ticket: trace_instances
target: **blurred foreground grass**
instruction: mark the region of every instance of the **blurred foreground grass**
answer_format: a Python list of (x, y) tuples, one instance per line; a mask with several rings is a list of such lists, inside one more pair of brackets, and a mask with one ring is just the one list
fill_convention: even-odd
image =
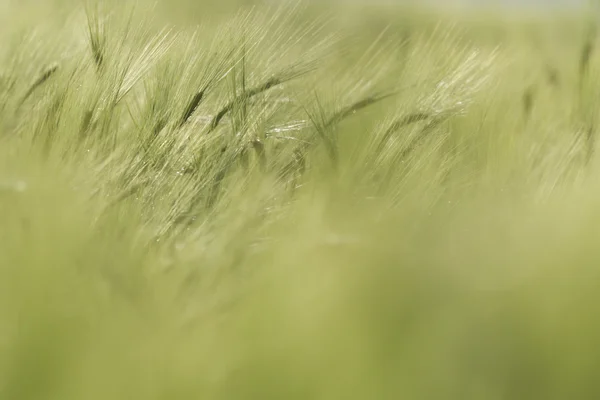
[(394, 8), (277, 5), (253, 7), (224, 2), (219, 9), (185, 0), (154, 5), (107, 1), (82, 7), (68, 1), (1, 3), (0, 52), (0, 399), (541, 399), (597, 399), (600, 321), (595, 301), (600, 300), (600, 179), (597, 149), (600, 63), (596, 54), (596, 23), (593, 17), (523, 19), (446, 16)]

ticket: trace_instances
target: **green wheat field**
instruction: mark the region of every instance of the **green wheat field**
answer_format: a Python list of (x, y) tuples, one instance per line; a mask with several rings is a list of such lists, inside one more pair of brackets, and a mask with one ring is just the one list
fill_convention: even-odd
[(194, 0), (150, 1), (0, 0), (0, 400), (334, 399), (555, 400), (600, 399), (600, 52), (596, 53), (600, 12), (594, 8), (560, 13), (462, 11), (338, 1), (306, 3)]

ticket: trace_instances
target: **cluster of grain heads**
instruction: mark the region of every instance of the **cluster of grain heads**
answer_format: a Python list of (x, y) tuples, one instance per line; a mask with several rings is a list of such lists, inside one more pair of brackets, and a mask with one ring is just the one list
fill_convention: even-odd
[[(315, 94), (314, 109), (312, 111), (305, 108), (304, 110), (312, 124), (314, 131), (320, 142), (324, 147), (331, 163), (331, 165), (336, 169), (339, 161), (338, 139), (335, 133), (338, 124), (339, 124), (347, 118), (354, 115), (360, 111), (372, 106), (397, 94), (397, 89), (385, 92), (377, 93), (371, 95), (367, 95), (333, 112), (326, 109), (317, 94)], [(300, 153), (307, 151), (310, 146), (316, 142), (312, 141), (303, 143), (300, 149), (295, 152), (293, 163), (305, 169), (304, 157)], [(298, 159), (303, 161), (297, 164)]]
[[(140, 157), (145, 174), (174, 170), (180, 180), (188, 180), (198, 187), (197, 193), (189, 200), (189, 206), (177, 212), (179, 224), (186, 225), (197, 215), (217, 206), (230, 176), (241, 174), (253, 175), (250, 160), (255, 160), (256, 172), (267, 173), (274, 172), (283, 157), (276, 152), (270, 157), (271, 147), (266, 134), (270, 121), (294, 109), (283, 85), (314, 70), (316, 65), (312, 49), (300, 57), (290, 55), (314, 28), (313, 24), (302, 29), (299, 36), (294, 34), (296, 25), (286, 24), (269, 15), (266, 26), (255, 23), (255, 19), (262, 20), (265, 15), (245, 15), (229, 30), (219, 29), (217, 34), (210, 33), (200, 41), (186, 40), (184, 46), (175, 46), (170, 58), (160, 65), (157, 72), (144, 81), (145, 92), (137, 92), (139, 101), (132, 95), (126, 103), (135, 103), (131, 115), (141, 112), (137, 117), (142, 150)], [(284, 8), (286, 16), (282, 21), (290, 18), (289, 9)], [(223, 83), (230, 83), (229, 97)], [(280, 34), (266, 34), (276, 29)]]
[[(480, 89), (488, 78), (487, 70), (495, 56), (495, 51), (485, 57), (476, 57), (480, 53), (471, 53), (435, 87), (430, 95), (423, 94), (421, 111), (403, 115), (393, 120), (380, 136), (375, 136), (364, 155), (368, 161), (367, 164), (374, 163), (388, 169), (383, 175), (397, 174), (399, 163), (403, 163), (437, 131), (439, 126), (450, 118), (463, 112), (473, 94)], [(317, 93), (310, 102), (310, 108), (304, 107), (304, 111), (311, 123), (311, 135), (308, 141), (299, 141), (289, 161), (278, 172), (278, 176), (288, 182), (293, 182), (297, 172), (302, 174), (306, 167), (306, 160), (315, 144), (321, 145), (335, 171), (339, 168), (341, 158), (338, 125), (348, 118), (367, 108), (399, 94), (402, 90), (377, 91), (373, 94), (365, 93), (365, 89), (355, 85), (349, 87), (348, 104), (340, 107), (334, 103), (340, 103), (340, 99), (334, 99), (331, 104), (324, 105)], [(398, 133), (403, 134), (402, 145), (393, 144), (393, 159), (391, 163), (381, 163), (385, 151), (392, 137)], [(420, 127), (406, 131), (402, 129), (415, 123), (423, 123)], [(445, 136), (431, 145), (435, 149), (445, 140)], [(353, 129), (349, 126), (345, 129)]]
[[(151, 36), (146, 32), (126, 31), (128, 45), (117, 45), (117, 34), (107, 35), (107, 26), (96, 14), (88, 13), (89, 52), (97, 73), (93, 72), (91, 61), (87, 67), (97, 86), (88, 92), (77, 122), (81, 121), (80, 132), (93, 139), (110, 133), (115, 144), (105, 148), (112, 152), (119, 149), (117, 138), (127, 144), (139, 140), (135, 162), (131, 163), (130, 174), (151, 179), (172, 172), (192, 182), (198, 192), (184, 214), (190, 216), (215, 207), (230, 176), (236, 173), (251, 175), (254, 171), (279, 177), (294, 190), (298, 176), (302, 176), (323, 151), (338, 172), (346, 156), (340, 139), (343, 129), (354, 129), (341, 123), (369, 107), (380, 105), (383, 111), (384, 101), (398, 95), (399, 90), (380, 90), (400, 87), (387, 76), (376, 73), (345, 79), (335, 76), (336, 82), (326, 81), (318, 73), (306, 75), (316, 69), (314, 60), (293, 58), (278, 61), (257, 51), (263, 38), (245, 40), (231, 51), (219, 49), (219, 54), (212, 58), (214, 48), (175, 46), (172, 54), (158, 65), (165, 66), (162, 76), (160, 68), (151, 69), (170, 47), (172, 41), (163, 33)], [(423, 107), (419, 104), (408, 109), (426, 110), (410, 114), (402, 113), (388, 128), (382, 138), (374, 136), (375, 159), (384, 150), (391, 137), (409, 125), (422, 123), (402, 148), (393, 148), (398, 159), (407, 158), (429, 137), (444, 120), (453, 114), (442, 100), (467, 97), (454, 89), (474, 86), (478, 82), (467, 81), (477, 64), (477, 59), (447, 78), (449, 85), (437, 89), (436, 97)], [(266, 133), (273, 122), (283, 124), (299, 119), (305, 120), (307, 115), (312, 124), (304, 125), (278, 148), (282, 140)], [(335, 93), (331, 104), (323, 105), (318, 96), (309, 102), (311, 110), (302, 109), (303, 95), (316, 89), (325, 95), (331, 89)], [(186, 68), (186, 57), (196, 52), (216, 62), (192, 60)], [(232, 79), (233, 90), (228, 95), (221, 84), (225, 77)], [(124, 187), (119, 199), (128, 197), (133, 185)], [(60, 105), (58, 101), (49, 108), (56, 116)], [(297, 85), (293, 81), (301, 77), (301, 83)], [(419, 89), (407, 96), (420, 94)], [(140, 90), (133, 88), (140, 81)], [(252, 169), (251, 159), (258, 168)]]
[[(268, 165), (267, 149), (261, 138), (263, 134), (255, 135), (250, 139), (243, 139), (248, 136), (245, 132), (251, 129), (262, 129), (254, 126), (248, 118), (249, 101), (260, 95), (265, 93), (272, 89), (305, 75), (314, 69), (314, 64), (299, 63), (279, 72), (254, 87), (246, 88), (246, 72), (242, 71), (242, 79), (241, 92), (236, 93), (234, 89), (234, 97), (217, 111), (206, 128), (206, 133), (212, 133), (219, 127), (222, 121), (228, 114), (240, 111), (242, 115), (232, 114), (233, 129), (237, 133), (233, 135), (227, 135), (231, 140), (223, 146), (221, 159), (225, 160), (222, 167), (214, 177), (213, 184), (205, 203), (208, 208), (213, 207), (220, 191), (221, 185), (227, 175), (233, 171), (233, 167), (237, 162), (244, 168), (248, 168), (248, 149), (253, 151), (259, 170), (267, 173)], [(180, 121), (180, 126), (185, 124), (198, 107), (204, 96), (204, 90), (195, 95), (187, 105)], [(263, 115), (268, 115), (269, 110), (267, 106), (261, 110), (254, 110), (253, 119), (260, 119)]]

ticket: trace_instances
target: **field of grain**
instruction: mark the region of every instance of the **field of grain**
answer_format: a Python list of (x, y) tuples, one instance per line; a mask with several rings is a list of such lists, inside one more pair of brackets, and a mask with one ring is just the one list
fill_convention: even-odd
[(9, 400), (202, 399), (329, 399), (552, 400), (600, 398), (600, 385), (595, 378), (600, 357), (600, 317), (595, 301), (600, 299), (600, 159), (598, 155), (600, 89), (596, 10), (568, 14), (464, 13), (388, 5), (276, 2), (252, 6), (251, 1), (130, 1), (0, 0), (0, 398)]

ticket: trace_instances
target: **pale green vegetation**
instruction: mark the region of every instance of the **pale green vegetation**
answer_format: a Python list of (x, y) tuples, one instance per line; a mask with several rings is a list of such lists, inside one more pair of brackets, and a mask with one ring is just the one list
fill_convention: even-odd
[(0, 399), (143, 399), (599, 399), (600, 319), (595, 302), (600, 300), (600, 165), (597, 153), (600, 61), (596, 54), (595, 17), (522, 18), (440, 15), (391, 8), (381, 9), (344, 5), (246, 7), (228, 2), (165, 1), (154, 6), (142, 1), (136, 8), (118, 0), (80, 6), (68, 0), (0, 2)]

